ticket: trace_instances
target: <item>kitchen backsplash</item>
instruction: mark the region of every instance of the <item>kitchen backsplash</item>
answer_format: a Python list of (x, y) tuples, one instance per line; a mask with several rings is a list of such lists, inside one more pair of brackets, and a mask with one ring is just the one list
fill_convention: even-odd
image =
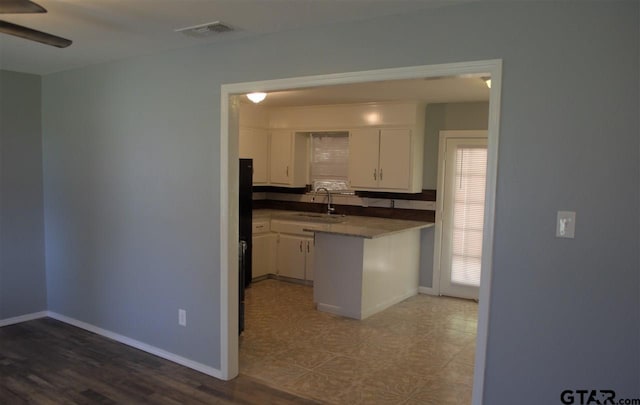
[[(336, 214), (357, 215), (435, 222), (436, 194), (435, 190), (423, 190), (422, 193), (412, 194), (373, 192), (358, 192), (354, 195), (332, 194), (333, 202)], [(263, 208), (304, 211), (317, 212), (322, 212), (326, 210), (327, 200), (326, 192), (318, 193), (314, 200), (314, 195), (303, 188), (297, 189), (292, 189), (268, 187), (254, 187), (253, 199), (254, 203), (254, 209)]]

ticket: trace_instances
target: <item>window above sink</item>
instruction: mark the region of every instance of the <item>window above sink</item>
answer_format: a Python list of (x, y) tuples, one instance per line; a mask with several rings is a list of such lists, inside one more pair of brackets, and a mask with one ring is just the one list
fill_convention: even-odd
[(349, 149), (349, 133), (346, 131), (337, 131), (335, 132), (314, 132), (310, 133), (310, 182), (314, 191), (319, 188), (323, 187), (334, 192), (343, 191), (347, 191), (349, 187), (348, 177)]

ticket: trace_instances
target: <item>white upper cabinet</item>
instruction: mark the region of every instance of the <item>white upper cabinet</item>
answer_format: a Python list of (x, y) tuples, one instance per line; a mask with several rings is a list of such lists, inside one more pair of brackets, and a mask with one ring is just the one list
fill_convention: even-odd
[(239, 158), (253, 158), (253, 185), (264, 185), (268, 184), (269, 152), (269, 131), (268, 133), (269, 121), (268, 111), (266, 108), (252, 104), (240, 104), (239, 127)]
[(366, 103), (358, 104), (271, 108), (267, 110), (261, 107), (242, 106), (240, 118), (240, 156), (254, 158), (254, 184), (287, 187), (304, 187), (309, 180), (309, 133), (323, 131), (349, 131), (349, 181), (353, 189), (413, 193), (421, 192), (422, 185), (425, 104), (418, 102), (391, 102), (387, 103)]
[(289, 184), (290, 178), (291, 163), (290, 158), (292, 154), (291, 152), (292, 142), (291, 137), (292, 131), (272, 131), (271, 136), (271, 149), (270, 182), (273, 184), (280, 184), (285, 185)]
[(374, 128), (366, 128), (362, 129), (355, 129), (350, 132), (349, 139), (349, 179), (351, 187), (357, 189), (369, 189), (378, 187), (379, 145), (379, 130)]
[(305, 134), (301, 134), (288, 130), (277, 130), (271, 132), (270, 141), (270, 184), (291, 187), (303, 187), (307, 184), (308, 174), (308, 138)]
[[(378, 183), (379, 189), (410, 190), (412, 173), (411, 168), (412, 159), (411, 152), (411, 142), (412, 134), (410, 129), (405, 128), (401, 129), (380, 129), (380, 150)], [(422, 167), (419, 167), (420, 173), (422, 173)]]
[[(367, 190), (401, 192), (421, 192), (422, 166), (422, 144), (409, 128), (391, 128), (375, 129), (367, 128), (352, 130), (350, 134), (349, 155), (349, 177), (352, 188), (358, 190)], [(420, 156), (416, 155), (415, 150), (420, 145)]]
[(267, 130), (263, 129), (241, 127), (239, 131), (239, 154), (240, 158), (249, 158), (253, 159), (253, 185), (264, 185), (268, 184), (268, 167), (269, 145), (269, 135)]

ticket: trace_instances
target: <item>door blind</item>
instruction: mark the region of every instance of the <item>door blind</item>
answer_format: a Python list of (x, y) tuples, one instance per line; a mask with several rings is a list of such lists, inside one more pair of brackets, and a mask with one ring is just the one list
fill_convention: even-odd
[(456, 166), (455, 173), (452, 245), (452, 257), (451, 282), (457, 284), (480, 287), (482, 242), (486, 177), (487, 155), (486, 147), (461, 147), (456, 148)]

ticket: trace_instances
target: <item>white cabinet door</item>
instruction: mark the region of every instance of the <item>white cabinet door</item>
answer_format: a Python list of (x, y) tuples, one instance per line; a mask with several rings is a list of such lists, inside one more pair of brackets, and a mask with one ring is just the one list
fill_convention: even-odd
[(378, 185), (378, 167), (379, 145), (379, 129), (355, 129), (350, 132), (349, 141), (349, 179), (352, 188), (376, 188)]
[(380, 147), (379, 170), (378, 176), (379, 180), (378, 187), (382, 189), (397, 189), (406, 190), (410, 188), (411, 165), (411, 129), (382, 129), (380, 132)]
[(306, 249), (305, 268), (305, 280), (310, 281), (314, 281), (314, 265), (313, 267), (314, 259), (314, 238), (307, 238), (305, 244)]
[(270, 183), (272, 184), (289, 185), (291, 183), (292, 169), (292, 132), (288, 131), (271, 131), (270, 176)]
[(304, 280), (305, 274), (306, 238), (302, 238), (295, 236), (280, 234), (277, 249), (277, 265), (278, 275), (297, 279)]
[(269, 259), (267, 265), (269, 274), (277, 274), (277, 265), (276, 261), (277, 255), (277, 249), (278, 235), (274, 233), (270, 233), (268, 239), (268, 244), (270, 252)]
[(271, 261), (272, 252), (273, 252), (271, 244), (272, 236), (276, 236), (268, 233), (264, 234), (256, 235), (252, 237), (252, 277), (255, 278), (266, 275), (272, 272), (272, 270), (269, 265)]
[(269, 136), (268, 131), (261, 129), (241, 127), (239, 131), (239, 158), (249, 158), (253, 159), (253, 184), (268, 184), (268, 156)]

